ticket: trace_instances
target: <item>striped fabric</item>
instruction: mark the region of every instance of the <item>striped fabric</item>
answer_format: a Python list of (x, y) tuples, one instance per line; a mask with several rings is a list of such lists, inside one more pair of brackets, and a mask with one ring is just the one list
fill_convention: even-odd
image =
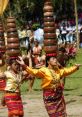
[(22, 117), (23, 117), (24, 112), (23, 111), (23, 106), (20, 95), (19, 93), (12, 93), (8, 92), (10, 93), (5, 93), (5, 101), (8, 108), (8, 117), (13, 117), (11, 116), (16, 115)]
[(3, 91), (5, 89), (6, 83), (4, 79), (0, 79), (0, 91)]
[(43, 91), (43, 97), (46, 109), (48, 113), (49, 117), (67, 117), (66, 113), (66, 109), (65, 102), (63, 94), (63, 88), (59, 88), (55, 91), (54, 89), (47, 89)]

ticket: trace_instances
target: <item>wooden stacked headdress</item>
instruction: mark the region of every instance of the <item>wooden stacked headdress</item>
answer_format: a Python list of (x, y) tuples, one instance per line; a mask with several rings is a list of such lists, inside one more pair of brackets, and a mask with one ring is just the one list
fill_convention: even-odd
[(3, 25), (1, 20), (0, 23), (0, 53), (2, 56), (5, 52), (5, 41), (4, 34), (4, 30)]
[(46, 56), (56, 56), (57, 52), (57, 41), (56, 37), (55, 28), (54, 13), (53, 6), (51, 0), (44, 0), (44, 6), (43, 10), (44, 14), (44, 49), (46, 53)]
[(20, 54), (20, 46), (18, 37), (18, 33), (17, 32), (15, 18), (13, 17), (9, 17), (7, 20), (7, 55), (11, 58), (17, 58)]
[[(5, 44), (4, 31), (2, 20), (0, 20), (0, 72), (4, 71), (3, 68), (3, 66), (5, 63), (3, 55), (5, 54), (5, 49), (6, 51), (5, 47), (6, 49)], [(3, 91), (5, 87), (6, 83), (4, 78), (0, 78), (0, 91)]]
[(4, 56), (3, 56), (5, 52), (6, 49), (5, 44), (4, 32), (3, 23), (1, 19), (0, 21), (0, 67), (4, 65), (5, 63)]

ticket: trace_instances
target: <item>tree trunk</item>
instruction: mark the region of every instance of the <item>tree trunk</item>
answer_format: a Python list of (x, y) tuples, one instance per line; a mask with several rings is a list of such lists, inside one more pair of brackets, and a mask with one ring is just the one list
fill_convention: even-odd
[(78, 25), (78, 19), (77, 6), (77, 0), (74, 0), (75, 13), (76, 26), (76, 33), (77, 45), (77, 49), (79, 49), (79, 38)]

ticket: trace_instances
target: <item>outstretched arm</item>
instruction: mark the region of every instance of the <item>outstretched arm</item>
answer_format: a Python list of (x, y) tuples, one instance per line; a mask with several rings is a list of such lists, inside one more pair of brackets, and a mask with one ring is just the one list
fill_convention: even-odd
[(76, 64), (73, 66), (68, 68), (64, 68), (60, 70), (61, 76), (62, 77), (68, 76), (69, 75), (73, 73), (78, 70), (80, 66), (82, 66), (81, 64)]
[(23, 57), (19, 57), (19, 61), (18, 59), (17, 61), (28, 73), (36, 76), (41, 78), (44, 77), (45, 71), (42, 69), (33, 69), (30, 67), (26, 65), (25, 64), (22, 58)]

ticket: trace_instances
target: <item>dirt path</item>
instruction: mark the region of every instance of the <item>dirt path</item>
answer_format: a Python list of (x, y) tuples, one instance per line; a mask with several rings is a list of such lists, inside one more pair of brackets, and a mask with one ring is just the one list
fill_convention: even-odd
[[(27, 93), (27, 95), (24, 95), (22, 96), (23, 100), (24, 108), (25, 116), (23, 117), (48, 117), (47, 112), (46, 112), (42, 98), (42, 92), (40, 92), (37, 96), (36, 93)], [(82, 97), (80, 96), (71, 96), (73, 97), (69, 96), (66, 96), (65, 99), (66, 99), (67, 109), (68, 117), (82, 117)], [(0, 108), (0, 117), (7, 117), (7, 108)]]

